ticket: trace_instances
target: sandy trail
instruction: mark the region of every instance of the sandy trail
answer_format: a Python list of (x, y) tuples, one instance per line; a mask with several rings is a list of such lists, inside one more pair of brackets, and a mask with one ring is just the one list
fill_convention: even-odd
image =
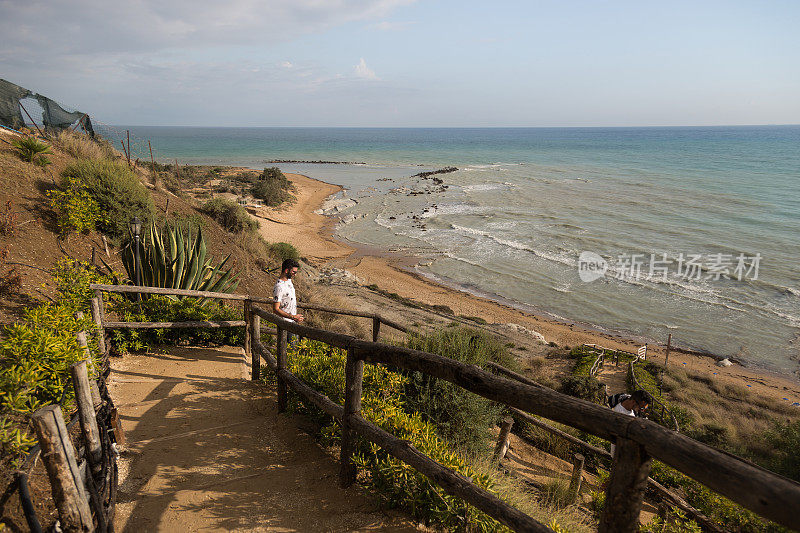
[(241, 348), (174, 348), (164, 353), (131, 356), (114, 360), (110, 391), (120, 411), (127, 440), (120, 461), (120, 482), (115, 527), (120, 532), (169, 531), (417, 531), (410, 522), (378, 512), (375, 502), (356, 488), (338, 489), (338, 462), (317, 445), (313, 438), (301, 430), (302, 418), (277, 413), (273, 391), (264, 384), (249, 382)]

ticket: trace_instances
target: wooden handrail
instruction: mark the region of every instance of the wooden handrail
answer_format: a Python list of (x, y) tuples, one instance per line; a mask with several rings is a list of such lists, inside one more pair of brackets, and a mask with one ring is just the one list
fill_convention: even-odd
[[(614, 412), (602, 406), (547, 389), (496, 376), (479, 368), (441, 356), (401, 347), (365, 341), (283, 320), (254, 306), (253, 311), (283, 330), (349, 350), (356, 358), (369, 363), (379, 363), (406, 370), (415, 371), (450, 382), (488, 399), (574, 427), (608, 440), (632, 441), (645, 453), (664, 462), (721, 494), (767, 518), (789, 527), (800, 528), (800, 516), (794, 511), (800, 503), (800, 484), (732, 455), (712, 448), (648, 420), (635, 418)], [(635, 490), (623, 486), (620, 490)]]
[[(266, 303), (270, 304), (274, 302), (274, 298), (241, 294), (166, 288), (129, 285), (90, 284), (90, 290), (117, 293), (132, 293), (205, 298), (240, 301), (249, 301), (255, 303)], [(404, 333), (409, 332), (407, 328), (378, 314), (364, 312), (339, 309), (326, 306), (298, 302), (298, 307), (305, 309), (355, 317), (370, 318)], [(120, 322), (115, 322), (113, 327), (121, 328), (126, 327)], [(205, 327), (201, 325), (196, 326), (173, 326), (176, 327)], [(167, 326), (148, 326), (152, 327), (169, 327)], [(235, 324), (239, 326), (246, 324)], [(126, 326), (133, 328), (134, 326)]]

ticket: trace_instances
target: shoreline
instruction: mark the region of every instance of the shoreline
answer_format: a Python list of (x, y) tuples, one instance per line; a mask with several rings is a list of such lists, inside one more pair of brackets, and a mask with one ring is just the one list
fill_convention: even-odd
[[(348, 270), (362, 280), (364, 285), (375, 284), (382, 289), (430, 306), (447, 306), (457, 315), (482, 318), (490, 324), (517, 324), (539, 333), (549, 342), (554, 342), (560, 347), (594, 343), (608, 348), (635, 352), (643, 342), (638, 342), (634, 335), (605, 331), (572, 321), (561, 321), (545, 315), (547, 311), (518, 309), (510, 302), (497, 301), (487, 294), (474, 294), (432, 279), (411, 270), (413, 258), (338, 240), (334, 236), (336, 218), (315, 213), (327, 198), (341, 191), (343, 187), (303, 175), (286, 173), (296, 188), (297, 200), (290, 205), (273, 209), (264, 207), (250, 212), (261, 222), (260, 232), (269, 242), (286, 241), (294, 245), (303, 257), (311, 260), (317, 266), (328, 266)], [(789, 396), (789, 403), (800, 401), (800, 382), (796, 376), (788, 377), (765, 368), (735, 364), (729, 367), (716, 367), (714, 354), (672, 347), (669, 356), (669, 367), (683, 367), (691, 371), (717, 375), (718, 379), (745, 384), (756, 393), (779, 399)], [(648, 343), (648, 360), (664, 365), (665, 345)]]

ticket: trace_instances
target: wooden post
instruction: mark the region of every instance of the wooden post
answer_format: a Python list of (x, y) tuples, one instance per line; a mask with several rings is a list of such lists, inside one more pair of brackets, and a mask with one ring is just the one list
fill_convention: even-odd
[(355, 450), (355, 442), (357, 434), (352, 428), (352, 417), (360, 415), (364, 364), (363, 360), (356, 359), (353, 348), (349, 348), (345, 368), (345, 389), (344, 408), (342, 420), (342, 432), (339, 481), (342, 488), (348, 487), (355, 482), (357, 472), (352, 457)]
[(671, 348), (671, 334), (672, 333), (668, 334), (668, 338), (666, 347), (665, 360), (664, 367), (665, 371), (667, 369), (668, 359), (670, 354)]
[(580, 491), (585, 457), (581, 454), (574, 454), (573, 459), (573, 468), (571, 480), (568, 492), (569, 496), (568, 498), (570, 503), (574, 503), (577, 499)]
[(73, 447), (69, 437), (60, 407), (55, 404), (38, 409), (31, 417), (34, 424), (42, 452), (41, 456), (46, 468), (50, 482), (52, 495), (58, 511), (62, 529), (69, 532), (90, 532), (94, 529), (87, 494), (82, 482)]
[(126, 158), (126, 160), (128, 160), (128, 156), (127, 151), (125, 144), (126, 143), (122, 140), (120, 140), (120, 142), (123, 148), (123, 152)]
[(598, 533), (638, 532), (639, 516), (652, 460), (643, 446), (629, 439), (619, 438), (615, 450), (610, 477), (606, 491), (605, 507), (602, 513), (598, 529)]
[(131, 164), (131, 159), (130, 138), (130, 134), (129, 130), (126, 130), (127, 140), (127, 153), (126, 151), (127, 158), (127, 162), (130, 168)]
[(277, 392), (278, 412), (284, 412), (287, 407), (287, 385), (281, 374), (281, 370), (287, 370), (287, 332), (278, 324), (276, 324), (277, 329), (276, 348), (277, 378)]
[(495, 463), (499, 463), (505, 456), (508, 450), (509, 446), (510, 433), (515, 420), (509, 416), (504, 419), (501, 425), (497, 444), (494, 453), (492, 461)]
[(92, 471), (96, 474), (102, 470), (102, 446), (91, 391), (86, 361), (81, 361), (70, 366), (70, 368), (83, 438), (87, 451), (87, 455)]
[(96, 289), (95, 293), (95, 297), (91, 299), (91, 311), (93, 319), (98, 329), (98, 344), (100, 355), (103, 358), (107, 353), (105, 338), (105, 330), (103, 326), (103, 307), (102, 292)]
[(156, 173), (153, 154), (150, 140), (148, 138), (148, 146), (151, 158), (151, 170), (153, 174), (153, 185), (156, 186), (157, 179), (156, 178), (157, 174)]
[[(95, 367), (89, 346), (88, 347), (86, 332), (82, 330), (76, 333), (76, 340), (79, 346), (83, 348), (86, 356), (86, 361), (93, 373), (95, 372)], [(102, 403), (102, 399), (97, 384), (94, 380), (90, 380), (90, 391), (93, 405), (95, 409), (99, 408)], [(83, 311), (78, 311), (74, 314), (78, 320), (82, 320), (84, 316)]]
[(260, 317), (252, 313), (251, 309), (248, 309), (248, 314), (250, 322), (250, 333), (249, 337), (251, 357), (251, 380), (260, 380), (260, 362), (261, 364), (260, 354), (257, 350), (253, 349), (253, 344), (258, 341), (260, 341)]
[(110, 257), (110, 251), (109, 251), (107, 239), (105, 235), (101, 235), (101, 240), (102, 240), (107, 257)]
[(375, 315), (372, 320), (372, 338), (373, 342), (378, 342), (381, 323), (380, 317), (377, 315)]

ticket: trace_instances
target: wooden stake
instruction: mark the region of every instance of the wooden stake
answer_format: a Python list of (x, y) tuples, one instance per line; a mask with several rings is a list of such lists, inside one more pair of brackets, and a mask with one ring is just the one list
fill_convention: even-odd
[(497, 443), (492, 460), (494, 463), (498, 463), (505, 457), (509, 447), (510, 433), (515, 420), (509, 416), (504, 419), (501, 426)]
[(278, 324), (276, 324), (277, 328), (276, 351), (277, 373), (277, 392), (278, 412), (285, 412), (288, 403), (287, 392), (287, 385), (285, 380), (281, 375), (281, 370), (287, 370), (287, 331)]
[(87, 451), (90, 466), (94, 474), (99, 474), (102, 469), (102, 458), (103, 452), (91, 392), (90, 381), (88, 375), (86, 360), (73, 364), (70, 368), (75, 395), (83, 438)]
[(127, 140), (127, 161), (130, 168), (131, 165), (131, 157), (130, 138), (130, 134), (129, 130), (126, 130)]
[(151, 158), (151, 168), (153, 175), (153, 185), (156, 186), (157, 184), (157, 177), (154, 160), (151, 144), (150, 140), (148, 140), (148, 146)]
[(666, 347), (665, 360), (664, 366), (665, 370), (667, 369), (668, 359), (670, 354), (671, 348), (671, 334), (672, 333), (668, 334), (668, 338)]
[(90, 300), (92, 317), (98, 329), (98, 344), (100, 355), (101, 357), (105, 357), (107, 353), (105, 338), (105, 329), (103, 323), (103, 307), (102, 292), (96, 289), (95, 293), (95, 297)]
[(372, 331), (373, 342), (378, 342), (379, 335), (381, 323), (380, 317), (376, 314), (373, 318)]
[(345, 371), (345, 390), (344, 409), (342, 421), (342, 431), (339, 481), (342, 488), (348, 487), (355, 482), (357, 471), (356, 466), (352, 459), (355, 449), (355, 444), (357, 433), (352, 427), (353, 418), (360, 415), (364, 364), (363, 360), (356, 359), (354, 349), (348, 349)]
[(606, 492), (605, 505), (598, 529), (598, 533), (632, 533), (638, 531), (639, 517), (652, 460), (645, 450), (643, 446), (629, 439), (618, 438), (610, 476)]
[(582, 482), (582, 476), (584, 465), (584, 456), (580, 454), (574, 454), (573, 459), (573, 468), (571, 480), (568, 492), (568, 498), (570, 503), (574, 503), (577, 499), (579, 494)]
[(102, 235), (101, 237), (107, 257), (110, 257), (110, 253), (109, 251), (107, 239), (105, 235)]
[(68, 433), (60, 407), (54, 404), (40, 409), (31, 416), (42, 451), (41, 456), (50, 480), (52, 496), (58, 510), (62, 529), (69, 532), (90, 532), (94, 530), (91, 512), (88, 501), (88, 496), (81, 480), (81, 476), (75, 456), (75, 452)]
[(249, 300), (245, 302), (246, 308), (246, 315), (250, 322), (248, 340), (250, 344), (251, 366), (252, 373), (251, 378), (253, 381), (260, 379), (260, 365), (261, 361), (260, 355), (257, 350), (252, 349), (253, 344), (256, 340), (260, 341), (260, 317), (252, 313), (250, 308), (252, 304)]

